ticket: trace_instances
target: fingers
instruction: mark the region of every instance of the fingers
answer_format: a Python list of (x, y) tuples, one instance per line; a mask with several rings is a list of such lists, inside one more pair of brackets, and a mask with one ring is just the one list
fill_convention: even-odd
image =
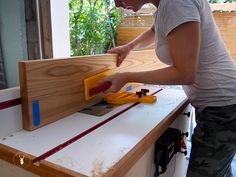
[(119, 53), (117, 49), (118, 48), (111, 48), (111, 49), (107, 51), (107, 53), (114, 54), (118, 54)]
[(113, 87), (115, 86), (111, 86), (111, 87), (103, 92), (103, 93), (107, 94), (108, 93), (112, 93), (110, 92), (114, 93), (117, 92), (115, 88)]
[(110, 82), (112, 81), (107, 78), (109, 77), (104, 77), (106, 78), (101, 79), (98, 81), (98, 85), (100, 85), (104, 83), (105, 82), (110, 81)]
[[(112, 92), (116, 92), (115, 86), (113, 84), (106, 90), (102, 92), (106, 94)], [(104, 82), (106, 82), (105, 80)], [(101, 83), (103, 83), (102, 81)]]
[(118, 56), (117, 59), (116, 66), (119, 67), (123, 61), (124, 59), (124, 57), (120, 56)]
[(101, 84), (108, 81), (109, 82), (111, 82), (111, 84), (110, 88), (104, 91), (105, 94), (110, 92), (114, 92), (112, 93), (119, 91), (120, 89), (120, 87), (119, 78), (117, 74), (113, 74), (113, 75), (108, 76), (100, 80), (99, 80), (98, 84)]
[(107, 77), (106, 77), (98, 81), (98, 85), (101, 85), (106, 82), (110, 82), (111, 84), (111, 85), (108, 89), (104, 91), (104, 93), (108, 93), (112, 91), (113, 89), (113, 88), (112, 84), (113, 86), (112, 81), (109, 76)]
[(108, 49), (108, 53), (113, 54), (117, 54), (116, 66), (119, 67), (123, 60), (121, 56), (121, 52), (116, 48), (113, 48), (109, 50)]
[(108, 53), (113, 54), (117, 54), (116, 66), (119, 67), (122, 63), (126, 57), (129, 51), (128, 52), (127, 47), (121, 46), (119, 47), (113, 48), (109, 50), (108, 49)]

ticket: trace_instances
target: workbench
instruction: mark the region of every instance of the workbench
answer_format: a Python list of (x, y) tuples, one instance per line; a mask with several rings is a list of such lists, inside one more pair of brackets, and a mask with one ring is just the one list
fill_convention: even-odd
[[(154, 177), (155, 167), (153, 162), (154, 156), (154, 143), (168, 127), (173, 127), (178, 128), (185, 133), (188, 129), (189, 115), (185, 113), (191, 112), (191, 107), (183, 90), (179, 88), (163, 88), (153, 85), (145, 85), (134, 89), (148, 88), (151, 93), (160, 90), (156, 93), (157, 101), (153, 104), (137, 104), (108, 122), (90, 132), (81, 138), (36, 164), (32, 164), (32, 160), (53, 148), (72, 138), (107, 119), (112, 116), (131, 106), (133, 104), (127, 104), (117, 107), (110, 112), (102, 116), (94, 116), (79, 112), (73, 114), (35, 130), (31, 132), (23, 130), (20, 126), (12, 125), (12, 122), (21, 124), (21, 115), (20, 105), (1, 110), (0, 123), (0, 154), (0, 177), (16, 177), (56, 176), (87, 176), (98, 177), (102, 176), (125, 177)], [(183, 163), (185, 158), (183, 154), (179, 153), (172, 160), (167, 171), (163, 176), (171, 176), (182, 177), (184, 167)], [(19, 89), (12, 90), (12, 94), (8, 92), (8, 97), (4, 99), (12, 99), (18, 96)], [(24, 164), (20, 164), (20, 158), (24, 157)]]

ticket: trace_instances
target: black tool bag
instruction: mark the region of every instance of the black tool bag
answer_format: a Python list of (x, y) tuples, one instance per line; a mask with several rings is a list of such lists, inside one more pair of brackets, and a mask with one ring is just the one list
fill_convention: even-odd
[[(186, 133), (181, 133), (181, 131), (177, 129), (173, 128), (168, 128), (155, 143), (154, 163), (156, 164), (156, 168), (155, 177), (157, 177), (161, 174), (162, 174), (167, 170), (167, 166), (175, 154), (178, 152), (184, 153), (185, 155), (187, 154), (185, 142), (184, 144), (184, 136), (188, 137), (188, 132)], [(182, 149), (185, 149), (183, 152)]]

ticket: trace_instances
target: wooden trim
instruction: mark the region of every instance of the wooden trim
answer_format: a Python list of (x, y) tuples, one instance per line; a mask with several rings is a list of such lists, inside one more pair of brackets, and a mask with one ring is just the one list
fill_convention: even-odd
[(43, 29), (42, 30), (43, 38), (44, 54), (44, 58), (46, 59), (51, 58), (53, 57), (52, 44), (52, 39), (51, 22), (51, 17), (50, 4), (50, 0), (40, 0), (41, 5), (41, 9), (42, 19), (42, 25)]
[[(71, 170), (52, 163), (45, 160), (41, 161), (39, 166), (36, 165), (38, 164), (33, 164), (32, 162), (35, 157), (36, 156), (31, 155), (21, 151), (5, 145), (4, 144), (0, 144), (0, 159), (1, 159), (12, 164), (31, 172), (35, 174), (39, 175), (43, 177), (88, 177)], [(24, 160), (25, 166), (21, 166), (19, 162), (19, 158), (18, 157), (19, 155), (24, 156)]]
[(28, 53), (28, 59), (30, 60), (40, 58), (39, 55), (39, 48), (38, 44), (39, 40), (37, 34), (38, 32), (36, 18), (36, 6), (35, 1), (29, 0), (25, 0), (25, 9), (26, 27), (27, 47)]
[[(51, 23), (50, 4), (50, 0), (40, 0), (39, 3), (39, 9), (40, 17), (39, 22), (41, 25), (40, 31), (38, 29), (37, 21), (36, 8), (36, 1), (29, 0), (25, 0), (25, 11), (27, 38), (28, 58), (29, 60), (38, 59), (40, 58), (40, 49), (39, 42), (41, 39), (42, 46), (42, 58), (52, 58), (53, 54), (52, 49), (52, 40)], [(40, 40), (38, 36), (38, 35), (39, 31), (42, 35)]]
[(150, 147), (163, 133), (176, 119), (180, 113), (184, 110), (189, 103), (190, 102), (186, 99), (174, 110), (164, 119), (148, 134), (125, 156), (117, 163), (105, 174), (104, 173), (103, 177), (123, 177), (128, 171), (144, 154)]

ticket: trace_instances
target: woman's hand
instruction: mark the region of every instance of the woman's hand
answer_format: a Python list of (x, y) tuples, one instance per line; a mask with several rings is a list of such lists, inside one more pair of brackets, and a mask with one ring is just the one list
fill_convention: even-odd
[(124, 60), (126, 58), (130, 51), (134, 49), (137, 50), (145, 48), (151, 44), (155, 43), (154, 42), (155, 32), (154, 25), (152, 25), (152, 27), (147, 30), (128, 43), (124, 45), (116, 47), (117, 48), (113, 48), (110, 50), (108, 50), (108, 53), (117, 54), (117, 60), (116, 64), (118, 68)]
[(108, 76), (104, 78), (99, 81), (99, 84), (102, 84), (103, 82), (110, 81), (112, 84), (110, 88), (103, 93), (116, 92), (118, 92), (127, 82), (127, 73), (115, 73), (115, 74)]
[(117, 59), (116, 64), (118, 68), (127, 56), (129, 53), (131, 49), (132, 48), (128, 45), (123, 45), (115, 48), (111, 48), (113, 49), (108, 50), (108, 53), (117, 54)]

